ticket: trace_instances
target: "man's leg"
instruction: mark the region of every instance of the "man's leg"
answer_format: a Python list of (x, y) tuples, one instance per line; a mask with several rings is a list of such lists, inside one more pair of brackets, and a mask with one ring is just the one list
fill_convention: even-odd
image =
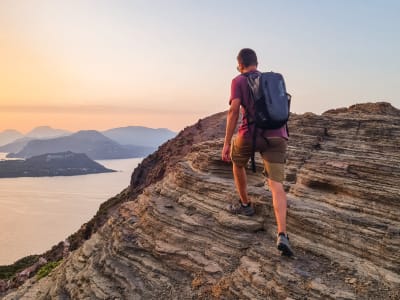
[(251, 141), (243, 138), (242, 136), (238, 135), (233, 141), (231, 149), (231, 158), (233, 166), (233, 173), (236, 189), (240, 197), (241, 201), (244, 205), (248, 204), (250, 202), (248, 198), (247, 189), (247, 176), (245, 166), (246, 166), (251, 154), (252, 146)]
[(249, 203), (247, 192), (247, 177), (245, 167), (240, 167), (233, 163), (233, 172), (235, 184), (238, 193), (243, 204), (245, 204)]
[(268, 177), (268, 183), (271, 191), (275, 216), (277, 224), (278, 233), (277, 238), (277, 247), (283, 256), (292, 256), (293, 254), (286, 231), (287, 200), (285, 191), (283, 186), (284, 176), (284, 167), (287, 145), (287, 141), (282, 138), (268, 138), (268, 142), (262, 154), (264, 162), (264, 166)]
[(278, 233), (286, 233), (286, 224), (287, 202), (286, 194), (283, 187), (284, 175), (284, 166), (287, 146), (287, 142), (284, 138), (274, 137), (270, 137), (260, 146), (264, 163), (265, 172), (267, 173), (269, 187), (272, 193), (272, 197), (274, 210), (278, 229)]
[(274, 210), (278, 229), (277, 244), (277, 248), (281, 251), (282, 255), (290, 257), (294, 254), (290, 246), (289, 239), (286, 232), (286, 223), (287, 205), (287, 201), (286, 194), (283, 187), (283, 184), (277, 181), (272, 180), (268, 178), (268, 181), (272, 194)]
[(251, 216), (255, 214), (254, 207), (250, 203), (247, 193), (247, 178), (246, 171), (245, 167), (250, 156), (251, 144), (246, 143), (239, 138), (237, 140), (236, 137), (232, 144), (231, 153), (231, 158), (233, 165), (233, 172), (236, 189), (240, 197), (240, 201), (229, 204), (227, 210), (234, 214), (239, 214), (247, 216)]
[(247, 216), (251, 216), (255, 214), (254, 207), (250, 203), (247, 193), (247, 177), (245, 167), (239, 166), (233, 162), (233, 172), (235, 181), (235, 185), (238, 193), (240, 196), (240, 201), (235, 202), (230, 204), (227, 208), (231, 213), (235, 214), (239, 214)]
[(272, 197), (274, 210), (278, 229), (278, 233), (282, 232), (286, 234), (286, 223), (287, 205), (287, 201), (286, 194), (283, 187), (283, 184), (279, 182), (269, 179), (268, 178), (268, 183), (272, 193)]

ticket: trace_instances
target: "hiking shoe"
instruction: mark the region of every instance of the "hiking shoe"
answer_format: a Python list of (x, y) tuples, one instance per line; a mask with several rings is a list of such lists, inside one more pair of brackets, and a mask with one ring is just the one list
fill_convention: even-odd
[(281, 255), (284, 256), (291, 257), (293, 254), (293, 252), (290, 246), (289, 241), (289, 237), (283, 233), (279, 233), (277, 239), (277, 247), (280, 252), (281, 250)]
[(230, 213), (234, 214), (238, 214), (247, 216), (251, 216), (255, 214), (255, 211), (252, 205), (250, 204), (247, 206), (243, 206), (239, 200), (238, 202), (231, 204), (229, 204), (227, 208)]

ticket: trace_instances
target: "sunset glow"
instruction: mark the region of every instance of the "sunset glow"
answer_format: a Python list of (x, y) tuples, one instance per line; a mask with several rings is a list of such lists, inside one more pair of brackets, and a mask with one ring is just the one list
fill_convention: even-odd
[[(377, 1), (338, 1), (323, 4), (312, 1), (289, 2), (255, 1), (253, 9), (240, 9), (240, 1), (166, 1), (76, 1), (18, 1), (5, 0), (0, 3), (0, 130), (11, 128), (25, 132), (36, 126), (45, 125), (71, 130), (86, 129), (101, 129), (131, 125), (142, 125), (152, 127), (166, 127), (177, 131), (193, 123), (198, 119), (227, 109), (231, 79), (236, 75), (236, 55), (241, 47), (253, 47), (259, 55), (260, 69), (282, 72), (286, 78), (288, 89), (293, 95), (292, 111), (299, 113), (309, 111), (320, 113), (333, 107), (347, 106), (357, 102), (384, 101), (400, 106), (400, 89), (398, 81), (400, 42), (395, 37), (399, 35), (400, 25), (396, 13), (400, 7), (397, 1), (385, 1), (384, 5)], [(270, 19), (264, 24), (266, 10)], [(280, 19), (283, 11), (286, 20)]]

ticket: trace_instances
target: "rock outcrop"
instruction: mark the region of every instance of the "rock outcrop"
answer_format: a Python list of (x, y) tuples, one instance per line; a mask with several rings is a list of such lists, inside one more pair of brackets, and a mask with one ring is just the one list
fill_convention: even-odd
[(83, 153), (76, 153), (69, 151), (64, 152), (54, 153), (49, 153), (31, 157), (24, 160), (10, 160), (0, 161), (0, 178), (29, 177), (58, 176), (65, 176), (82, 175), (98, 173), (115, 172), (115, 171), (107, 168), (93, 160)]
[(330, 111), (320, 115), (308, 114), (292, 116), (290, 122), (290, 137), (285, 184), (289, 199), (288, 228), (295, 255), (292, 259), (279, 256), (275, 246), (276, 229), (270, 194), (261, 175), (261, 161), (257, 161), (259, 172), (255, 174), (249, 172), (249, 193), (258, 213), (253, 217), (232, 216), (225, 209), (226, 204), (236, 197), (231, 172), (231, 166), (220, 160), (224, 131), (224, 114), (219, 114), (201, 121), (180, 133), (176, 138), (160, 147), (158, 151), (146, 158), (133, 174), (130, 189), (123, 203), (114, 203), (106, 222), (46, 277), (39, 280), (31, 278), (21, 287), (5, 296), (4, 299), (301, 299), (400, 299), (400, 111), (385, 103), (369, 103)]

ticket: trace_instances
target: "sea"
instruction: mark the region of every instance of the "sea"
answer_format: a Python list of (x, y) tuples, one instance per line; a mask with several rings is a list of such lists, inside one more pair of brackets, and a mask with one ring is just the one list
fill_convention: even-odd
[[(8, 265), (23, 257), (33, 254), (40, 254), (48, 250), (54, 245), (64, 240), (71, 234), (77, 231), (82, 224), (90, 220), (96, 213), (100, 204), (120, 192), (129, 185), (131, 174), (137, 165), (141, 162), (142, 158), (133, 158), (131, 159), (95, 160), (99, 163), (118, 172), (72, 176), (40, 177), (0, 178), (0, 265)], [(0, 159), (5, 159), (6, 153), (0, 153)]]

